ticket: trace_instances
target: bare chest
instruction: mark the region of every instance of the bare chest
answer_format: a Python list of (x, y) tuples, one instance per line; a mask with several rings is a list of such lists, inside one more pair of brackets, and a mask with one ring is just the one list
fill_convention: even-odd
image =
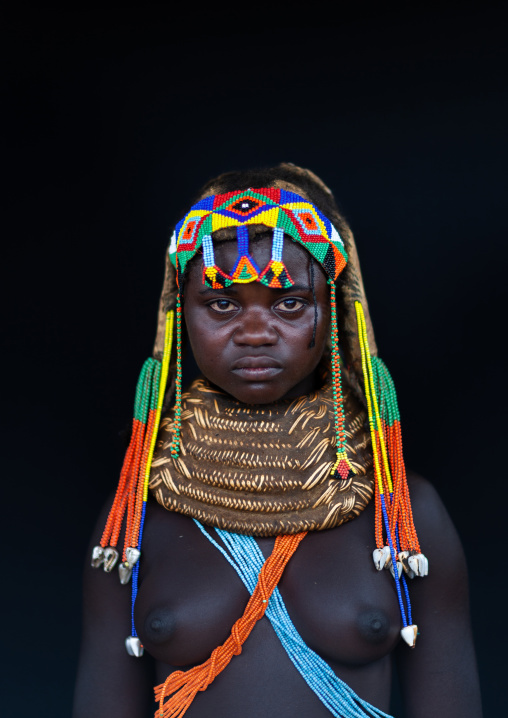
[[(358, 519), (332, 530), (308, 534), (291, 559), (278, 586), (293, 624), (307, 645), (332, 665), (362, 666), (382, 658), (392, 651), (398, 640), (400, 620), (392, 581), (388, 572), (377, 573), (372, 562), (372, 519), (364, 513)], [(243, 614), (249, 595), (237, 574), (215, 547), (205, 538), (190, 518), (171, 513), (152, 503), (145, 537), (138, 598), (135, 613), (137, 631), (146, 649), (159, 662), (180, 667), (192, 665), (206, 660), (215, 647), (227, 639), (233, 623)], [(266, 558), (271, 551), (274, 539), (259, 539), (258, 543)]]

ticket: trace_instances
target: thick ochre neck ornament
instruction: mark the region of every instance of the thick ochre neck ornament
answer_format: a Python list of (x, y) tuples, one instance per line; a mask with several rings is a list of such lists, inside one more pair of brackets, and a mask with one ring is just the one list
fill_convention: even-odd
[[(197, 202), (177, 225), (173, 234), (169, 249), (170, 260), (177, 270), (178, 281), (183, 275), (188, 263), (202, 247), (203, 254), (203, 283), (217, 289), (236, 283), (260, 282), (272, 288), (289, 288), (293, 282), (284, 264), (282, 254), (284, 233), (300, 244), (317, 260), (331, 280), (335, 281), (347, 263), (347, 255), (343, 241), (336, 229), (316, 206), (296, 193), (276, 188), (257, 188), (209, 196)], [(237, 227), (238, 259), (231, 273), (225, 272), (215, 264), (212, 236), (212, 232), (231, 227)], [(273, 235), (271, 259), (264, 269), (259, 268), (249, 252), (248, 225), (263, 225), (274, 230)]]

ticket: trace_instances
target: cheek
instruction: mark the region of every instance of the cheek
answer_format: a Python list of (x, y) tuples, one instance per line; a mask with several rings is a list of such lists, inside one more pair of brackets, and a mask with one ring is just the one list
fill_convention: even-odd
[(205, 322), (204, 317), (200, 317), (198, 312), (189, 312), (189, 316), (184, 312), (187, 336), (196, 362), (203, 373), (205, 373), (205, 369), (212, 371), (219, 368), (221, 364), (220, 359), (225, 343), (225, 341), (216, 327), (208, 327)]
[(330, 333), (330, 328), (331, 324), (330, 319), (330, 308), (328, 304), (318, 304), (318, 319), (316, 329), (316, 346), (321, 345), (324, 350), (325, 346)]

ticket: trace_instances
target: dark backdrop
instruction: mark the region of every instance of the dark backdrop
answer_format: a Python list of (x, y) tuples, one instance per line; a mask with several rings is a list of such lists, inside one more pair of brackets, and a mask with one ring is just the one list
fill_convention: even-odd
[(346, 11), (335, 26), (312, 7), (320, 23), (283, 24), (260, 11), (217, 25), (191, 15), (183, 19), (161, 9), (100, 11), (29, 9), (3, 22), (3, 246), (10, 260), (4, 264), (4, 402), (3, 550), (6, 562), (1, 655), (5, 716), (69, 716), (80, 633), (80, 576), (89, 534), (100, 506), (117, 481), (138, 370), (152, 346), (165, 249), (173, 223), (182, 216), (199, 185), (221, 171), (290, 161), (312, 169), (331, 186), (355, 232), (380, 351), (395, 378), (402, 415), (407, 463), (434, 482), (458, 528), (469, 557), (473, 619), (487, 716), (501, 715), (507, 665), (504, 626), (505, 606), (506, 406), (504, 353), (506, 277), (507, 63), (503, 4), (463, 5), (462, 10)]

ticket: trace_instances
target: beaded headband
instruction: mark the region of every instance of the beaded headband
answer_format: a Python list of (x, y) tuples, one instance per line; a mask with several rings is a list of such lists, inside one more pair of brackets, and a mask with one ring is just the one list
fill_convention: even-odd
[[(234, 283), (246, 283), (258, 281), (272, 288), (288, 288), (294, 284), (282, 260), (283, 236), (287, 234), (302, 245), (318, 261), (332, 281), (335, 281), (347, 263), (347, 255), (342, 238), (333, 225), (316, 206), (296, 193), (276, 188), (249, 189), (244, 191), (238, 191), (206, 197), (194, 205), (183, 219), (178, 223), (172, 236), (169, 251), (170, 260), (177, 270), (177, 279), (181, 278), (189, 261), (203, 247), (203, 284), (217, 289), (229, 286)], [(231, 274), (225, 273), (215, 263), (211, 233), (228, 227), (237, 227), (238, 258)], [(248, 224), (262, 224), (274, 229), (271, 260), (262, 272), (249, 253)]]

